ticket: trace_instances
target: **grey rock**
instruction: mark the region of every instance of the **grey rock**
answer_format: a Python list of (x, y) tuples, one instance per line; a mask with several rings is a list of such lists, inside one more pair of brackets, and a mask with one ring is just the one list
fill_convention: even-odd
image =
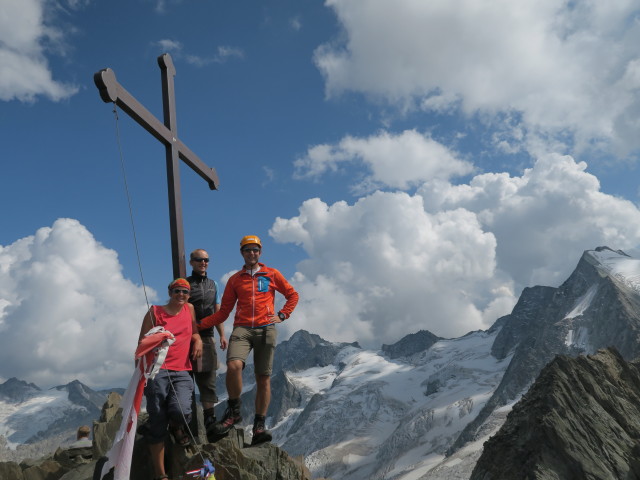
[(119, 406), (122, 397), (118, 393), (112, 392), (108, 396), (102, 408), (100, 417), (98, 421), (94, 421), (93, 426), (93, 455), (96, 460), (105, 455), (111, 447), (113, 441), (122, 421), (122, 411)]
[(51, 459), (47, 459), (38, 465), (33, 466), (23, 470), (23, 476), (24, 480), (57, 480), (66, 472), (65, 468), (55, 461)]
[(0, 479), (24, 480), (24, 478), (21, 467), (18, 463), (11, 461), (7, 462), (0, 462)]
[(613, 348), (598, 351), (595, 355), (577, 357), (559, 356), (546, 366), (528, 392), (514, 407), (500, 431), (485, 443), (484, 450), (471, 475), (471, 480), (510, 480), (515, 478), (543, 480), (562, 479), (640, 479), (640, 456), (640, 364), (629, 363)]
[(404, 337), (394, 344), (390, 345), (383, 344), (381, 348), (384, 353), (390, 358), (393, 359), (410, 356), (428, 349), (441, 338), (426, 330), (421, 330), (416, 333), (410, 334)]

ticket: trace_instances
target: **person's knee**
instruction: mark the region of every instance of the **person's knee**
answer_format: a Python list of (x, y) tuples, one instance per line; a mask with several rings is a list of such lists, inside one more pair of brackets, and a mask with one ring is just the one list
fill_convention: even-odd
[(244, 366), (244, 362), (240, 360), (232, 360), (227, 363), (227, 375), (231, 374), (234, 375), (241, 375)]
[(270, 384), (270, 375), (264, 375), (256, 374), (256, 381), (257, 385), (262, 386), (269, 386)]

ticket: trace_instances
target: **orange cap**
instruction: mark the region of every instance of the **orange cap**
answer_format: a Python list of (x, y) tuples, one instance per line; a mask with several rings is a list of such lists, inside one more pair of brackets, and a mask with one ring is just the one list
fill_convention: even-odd
[(240, 248), (241, 248), (248, 244), (257, 244), (258, 246), (262, 247), (261, 242), (259, 237), (255, 235), (247, 235), (242, 238), (240, 244)]
[(191, 287), (189, 283), (186, 279), (182, 278), (177, 278), (169, 284), (168, 288), (172, 291), (173, 288), (180, 287), (184, 288), (190, 291)]

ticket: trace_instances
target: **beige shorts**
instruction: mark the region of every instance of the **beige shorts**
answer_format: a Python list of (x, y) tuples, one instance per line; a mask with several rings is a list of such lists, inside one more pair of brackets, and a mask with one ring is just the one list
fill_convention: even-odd
[(234, 360), (240, 360), (245, 364), (249, 354), (253, 349), (254, 353), (254, 366), (256, 375), (271, 375), (275, 348), (277, 337), (277, 331), (274, 324), (265, 327), (253, 328), (237, 326), (233, 330), (229, 342), (227, 356), (227, 362)]

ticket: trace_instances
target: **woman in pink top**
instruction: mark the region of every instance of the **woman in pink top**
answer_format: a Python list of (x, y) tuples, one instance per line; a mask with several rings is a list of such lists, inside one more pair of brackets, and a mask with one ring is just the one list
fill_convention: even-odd
[(175, 341), (169, 348), (164, 362), (159, 372), (153, 380), (149, 380), (145, 389), (149, 419), (147, 436), (156, 480), (167, 479), (164, 464), (164, 443), (168, 427), (179, 445), (185, 446), (189, 444), (189, 438), (185, 431), (191, 416), (191, 398), (193, 391), (193, 381), (189, 373), (191, 369), (191, 358), (196, 359), (202, 355), (202, 343), (195, 320), (194, 307), (188, 302), (190, 290), (188, 281), (179, 277), (169, 285), (169, 302), (162, 306), (152, 306), (145, 316), (142, 325), (139, 340), (154, 326), (161, 326), (174, 335)]

